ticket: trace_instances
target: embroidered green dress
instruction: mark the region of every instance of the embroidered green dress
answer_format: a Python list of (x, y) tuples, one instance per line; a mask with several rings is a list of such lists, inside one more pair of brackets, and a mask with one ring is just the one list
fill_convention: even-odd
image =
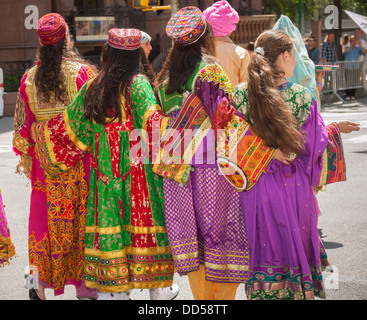
[[(123, 119), (121, 123), (116, 120), (104, 126), (84, 117), (83, 102), (90, 82), (85, 85), (65, 112), (46, 122), (40, 123), (32, 128), (34, 136), (39, 137), (36, 142), (36, 151), (40, 156), (42, 165), (51, 175), (72, 167), (77, 161), (91, 151), (91, 170), (90, 189), (86, 221), (86, 229), (84, 275), (86, 286), (95, 287), (101, 292), (123, 292), (133, 288), (154, 288), (171, 286), (173, 281), (174, 267), (165, 229), (163, 190), (162, 178), (154, 174), (149, 163), (138, 162), (138, 157), (144, 157), (143, 141), (148, 141), (145, 136), (140, 139), (136, 136), (136, 129), (147, 129), (153, 119), (160, 123), (164, 122), (148, 79), (140, 74), (132, 79), (128, 94), (132, 99), (125, 99), (121, 96)], [(131, 150), (138, 150), (135, 156), (130, 156)]]

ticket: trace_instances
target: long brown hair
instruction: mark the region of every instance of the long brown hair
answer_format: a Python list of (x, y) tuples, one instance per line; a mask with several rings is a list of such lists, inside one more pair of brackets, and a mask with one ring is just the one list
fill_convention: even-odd
[(62, 68), (62, 64), (65, 59), (80, 63), (92, 67), (96, 73), (98, 68), (85, 60), (78, 54), (72, 51), (67, 46), (66, 37), (54, 45), (40, 46), (37, 51), (35, 62), (39, 64), (35, 76), (35, 82), (38, 93), (41, 93), (46, 102), (50, 102), (51, 98), (65, 103), (65, 89), (66, 91), (65, 76)]
[(267, 146), (280, 149), (287, 153), (292, 152), (300, 155), (304, 145), (304, 140), (303, 135), (299, 129), (299, 124), (293, 115), (291, 110), (282, 97), (278, 88), (277, 79), (284, 77), (284, 73), (276, 69), (276, 61), (280, 54), (286, 51), (290, 52), (294, 49), (293, 42), (289, 36), (283, 31), (268, 30), (262, 33), (257, 39), (255, 44), (255, 48), (262, 47), (264, 51), (264, 55), (257, 53), (254, 54), (248, 67), (249, 75), (248, 88), (249, 114), (253, 124), (253, 129), (256, 134), (261, 137)]
[[(120, 123), (122, 120), (122, 112), (119, 98), (121, 94), (129, 101), (128, 90), (132, 77), (139, 73), (144, 73), (142, 67), (142, 63), (146, 63), (145, 55), (142, 48), (135, 50), (122, 50), (111, 47), (106, 43), (103, 48), (101, 59), (101, 68), (99, 73), (89, 86), (86, 95), (84, 102), (84, 116), (88, 119), (93, 119), (98, 123), (105, 125), (107, 122), (106, 117), (111, 121), (117, 118)], [(132, 110), (126, 110), (128, 113)]]
[(208, 22), (204, 33), (195, 43), (185, 46), (174, 44), (170, 51), (167, 59), (163, 67), (156, 80), (158, 84), (162, 83), (167, 80), (168, 84), (166, 91), (167, 94), (171, 94), (175, 92), (182, 93), (184, 89), (183, 87), (186, 83), (195, 69), (198, 63), (203, 59), (205, 59), (209, 62), (215, 62), (215, 47), (213, 39), (213, 32)]

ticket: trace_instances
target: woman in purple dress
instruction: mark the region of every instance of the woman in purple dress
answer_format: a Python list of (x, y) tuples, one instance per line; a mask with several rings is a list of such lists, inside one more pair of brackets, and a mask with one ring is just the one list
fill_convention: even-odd
[[(317, 204), (312, 186), (319, 186), (325, 170), (332, 171), (328, 163), (345, 168), (340, 133), (359, 129), (349, 122), (334, 123), (326, 127), (309, 90), (295, 83), (290, 83), (285, 79), (292, 76), (296, 64), (295, 51), (292, 40), (285, 32), (270, 30), (260, 34), (255, 44), (255, 53), (249, 65), (249, 83), (236, 86), (233, 99), (236, 109), (242, 112), (256, 134), (261, 137), (267, 146), (282, 150), (289, 157), (282, 162), (275, 159), (271, 160), (264, 173), (249, 190), (240, 193), (241, 205), (246, 227), (250, 252), (250, 276), (247, 286), (248, 299), (312, 299), (316, 296), (325, 297), (322, 275), (322, 268), (329, 263), (318, 233), (317, 224)], [(333, 152), (335, 159), (329, 163), (323, 154), (333, 138)], [(332, 178), (333, 182), (345, 179), (345, 169), (342, 173)]]
[[(205, 300), (230, 300), (235, 298), (237, 288), (240, 283), (247, 281), (249, 259), (246, 232), (240, 206), (239, 195), (218, 171), (215, 150), (216, 146), (214, 133), (212, 129), (214, 116), (221, 99), (231, 100), (233, 89), (228, 77), (213, 57), (215, 53), (210, 25), (202, 17), (201, 11), (195, 7), (185, 7), (178, 11), (167, 24), (166, 33), (173, 40), (174, 44), (157, 80), (156, 90), (157, 100), (164, 113), (174, 121), (179, 111), (184, 120), (180, 132), (188, 128), (198, 133), (194, 144), (196, 148), (191, 154), (192, 158), (186, 157), (186, 151), (191, 150), (189, 145), (185, 150), (185, 164), (174, 166), (154, 165), (153, 171), (164, 178), (165, 217), (167, 234), (177, 272), (181, 275), (187, 274), (194, 299)], [(181, 107), (185, 91), (190, 91), (198, 97), (206, 113), (200, 123), (191, 120), (196, 107), (185, 112)], [(270, 160), (273, 154), (271, 149), (264, 147), (264, 152)], [(186, 181), (178, 182), (179, 177), (186, 177)], [(252, 135), (250, 139), (257, 139)]]

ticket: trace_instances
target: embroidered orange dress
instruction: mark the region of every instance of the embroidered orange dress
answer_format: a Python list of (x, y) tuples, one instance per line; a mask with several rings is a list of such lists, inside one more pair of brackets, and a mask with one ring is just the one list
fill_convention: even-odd
[(68, 171), (56, 176), (49, 176), (40, 166), (39, 158), (34, 154), (34, 142), (30, 134), (32, 124), (50, 119), (63, 111), (71, 102), (84, 83), (94, 75), (94, 71), (88, 66), (66, 60), (61, 64), (65, 75), (66, 90), (64, 103), (56, 100), (52, 103), (46, 103), (41, 95), (37, 92), (35, 84), (35, 76), (38, 65), (34, 66), (25, 73), (22, 79), (17, 100), (14, 121), (13, 151), (20, 156), (20, 162), (17, 167), (18, 173), (23, 173), (30, 179), (32, 189), (30, 203), (29, 228), (29, 263), (32, 274), (46, 287), (53, 288), (55, 295), (63, 294), (65, 284), (72, 284), (79, 287), (82, 279), (82, 272), (85, 236), (85, 218), (90, 170), (89, 157), (85, 158)]

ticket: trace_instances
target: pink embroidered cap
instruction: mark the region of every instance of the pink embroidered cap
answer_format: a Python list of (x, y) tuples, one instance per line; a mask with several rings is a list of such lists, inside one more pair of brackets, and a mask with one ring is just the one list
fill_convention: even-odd
[(124, 29), (112, 28), (111, 30), (110, 28), (108, 35), (108, 39), (107, 41), (110, 46), (117, 49), (126, 50), (134, 50), (138, 49), (141, 45), (141, 31), (137, 29)]
[(203, 16), (211, 26), (214, 34), (214, 36), (227, 36), (233, 32), (236, 28), (236, 24), (237, 24), (239, 20), (239, 16), (238, 14), (227, 1), (223, 0), (222, 1), (218, 1), (214, 3), (214, 4), (203, 11)]
[(201, 10), (196, 7), (192, 6), (188, 6), (181, 9), (173, 15), (167, 24), (166, 29), (166, 34), (176, 43), (183, 46), (188, 45), (197, 41), (204, 33), (206, 28), (206, 24), (205, 19), (202, 18), (202, 14)]
[(63, 39), (66, 35), (67, 29), (67, 25), (65, 21), (62, 16), (56, 13), (51, 13), (46, 15), (45, 15), (39, 19), (38, 25), (37, 32), (41, 45), (45, 46), (46, 45), (52, 45), (57, 43)]

